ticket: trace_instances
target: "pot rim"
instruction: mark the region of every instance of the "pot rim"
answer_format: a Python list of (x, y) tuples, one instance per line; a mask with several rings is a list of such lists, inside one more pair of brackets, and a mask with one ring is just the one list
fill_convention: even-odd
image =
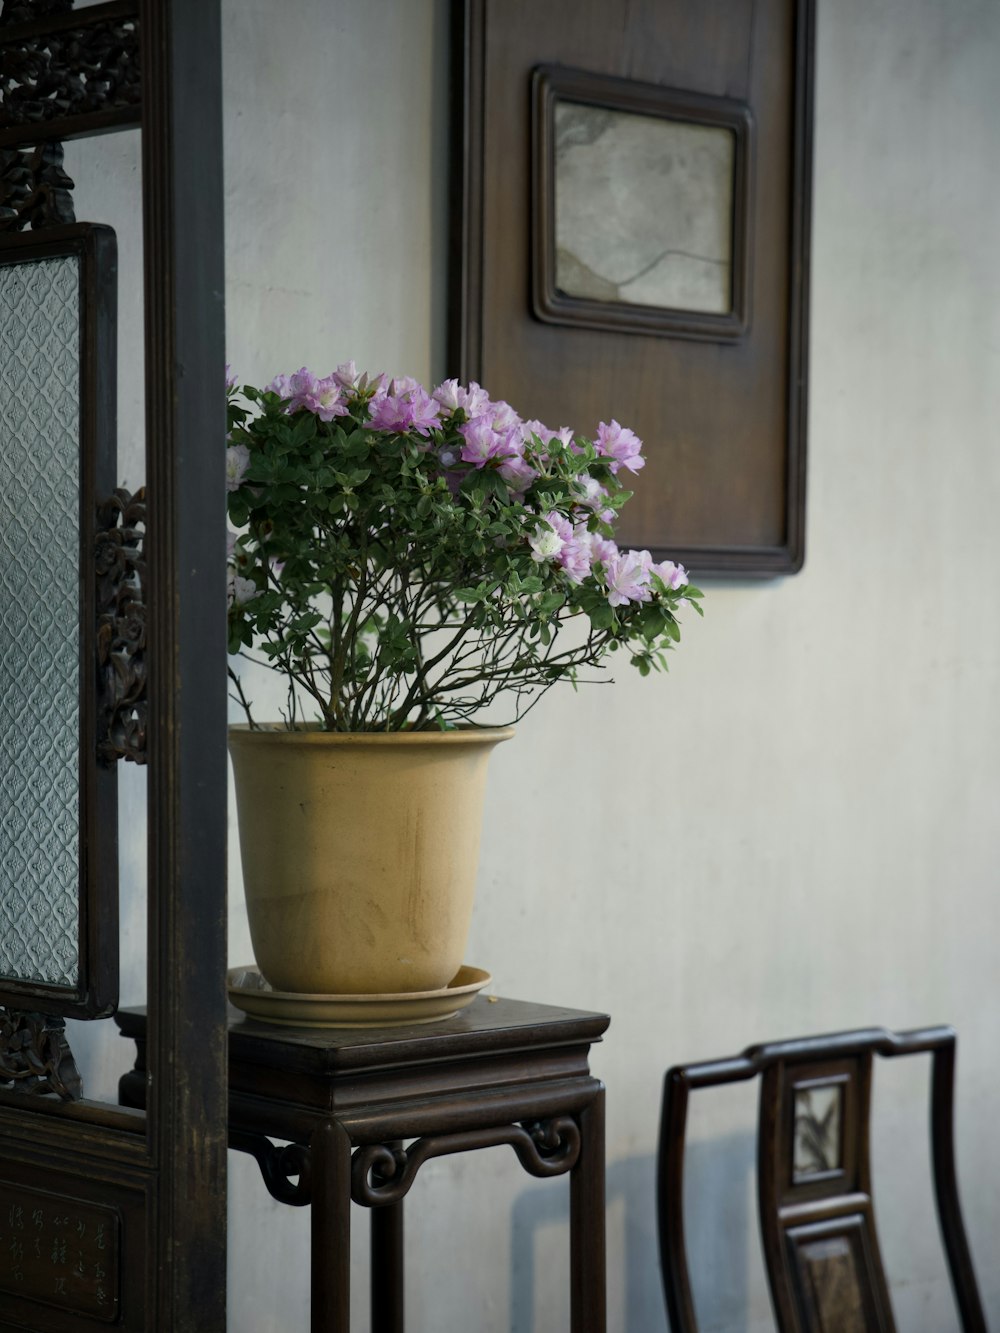
[(283, 722), (258, 724), (253, 730), (247, 723), (229, 723), (229, 744), (248, 744), (275, 745), (284, 743), (302, 745), (410, 746), (429, 745), (498, 744), (515, 736), (514, 726), (467, 728), (452, 731), (416, 732), (330, 732), (321, 730), (318, 723), (308, 723), (295, 730), (288, 730)]

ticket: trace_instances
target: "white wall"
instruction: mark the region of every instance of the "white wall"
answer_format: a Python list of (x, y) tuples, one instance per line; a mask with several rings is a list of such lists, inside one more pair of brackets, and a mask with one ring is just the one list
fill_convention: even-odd
[[(498, 994), (611, 1012), (612, 1026), (592, 1065), (608, 1086), (609, 1328), (647, 1333), (665, 1329), (655, 1252), (653, 1161), (662, 1070), (671, 1062), (734, 1052), (750, 1041), (876, 1023), (902, 1027), (949, 1020), (961, 1031), (957, 1117), (962, 1189), (989, 1317), (1000, 1323), (1000, 1278), (992, 1254), (1000, 1219), (995, 938), (1000, 927), (996, 864), (1000, 627), (994, 581), (999, 556), (1000, 270), (997, 259), (1000, 8), (989, 0), (820, 0), (818, 48), (806, 570), (794, 579), (751, 585), (710, 583), (705, 622), (692, 624), (668, 678), (642, 681), (628, 671), (614, 688), (550, 696), (495, 755), (476, 915), (467, 960), (493, 970)], [(446, 6), (443, 0), (369, 0), (365, 3), (225, 3), (229, 358), (252, 383), (306, 362), (323, 371), (351, 355), (367, 367), (437, 379), (444, 373)], [(530, 1182), (507, 1149), (427, 1165), (408, 1203), (409, 1304), (413, 1330), (549, 1332), (566, 1326), (566, 1182)], [(753, 1101), (740, 1089), (706, 1095), (692, 1122), (691, 1237), (705, 1329), (770, 1328), (751, 1209)], [(879, 1070), (875, 1148), (882, 1236), (901, 1328), (936, 1333), (955, 1325), (929, 1207), (922, 1070)], [(230, 1327), (240, 1333), (307, 1328), (308, 1214), (272, 1203), (249, 1160), (231, 1154)], [(233, 963), (250, 959), (234, 840), (230, 890)], [(126, 1057), (93, 1039), (87, 1050), (99, 1085), (109, 1087)], [(138, 869), (129, 871), (130, 987), (137, 974)], [(135, 167), (112, 159), (108, 180), (120, 185)]]

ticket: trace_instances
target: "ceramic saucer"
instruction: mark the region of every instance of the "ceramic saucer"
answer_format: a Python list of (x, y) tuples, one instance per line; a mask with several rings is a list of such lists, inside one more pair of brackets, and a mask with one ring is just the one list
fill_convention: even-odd
[(315, 994), (274, 991), (255, 966), (231, 968), (227, 974), (228, 993), (232, 1005), (259, 1021), (286, 1026), (324, 1028), (382, 1027), (428, 1023), (450, 1018), (473, 1001), (480, 990), (492, 981), (491, 974), (481, 969), (464, 965), (447, 986), (437, 990), (396, 994)]

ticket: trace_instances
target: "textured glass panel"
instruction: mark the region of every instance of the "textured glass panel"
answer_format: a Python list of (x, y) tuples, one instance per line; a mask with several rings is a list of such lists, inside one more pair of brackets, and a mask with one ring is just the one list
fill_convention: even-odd
[(72, 987), (77, 983), (80, 843), (79, 726), (79, 430), (79, 259), (75, 255), (0, 266), (0, 976)]
[(720, 314), (732, 310), (732, 236), (735, 136), (731, 130), (558, 100), (555, 107), (555, 183), (556, 287), (567, 296)]

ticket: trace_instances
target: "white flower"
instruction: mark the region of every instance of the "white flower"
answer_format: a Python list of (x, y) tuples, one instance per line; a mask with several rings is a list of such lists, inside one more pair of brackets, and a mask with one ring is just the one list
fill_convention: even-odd
[(249, 467), (250, 455), (248, 447), (242, 444), (228, 446), (226, 452), (226, 483), (227, 491), (232, 492), (238, 489)]
[(227, 575), (227, 605), (244, 606), (260, 594), (254, 582), (236, 573), (234, 569), (230, 568)]
[(543, 522), (537, 525), (535, 531), (529, 538), (529, 544), (532, 550), (534, 559), (539, 562), (557, 557), (564, 545), (564, 539), (547, 523)]

